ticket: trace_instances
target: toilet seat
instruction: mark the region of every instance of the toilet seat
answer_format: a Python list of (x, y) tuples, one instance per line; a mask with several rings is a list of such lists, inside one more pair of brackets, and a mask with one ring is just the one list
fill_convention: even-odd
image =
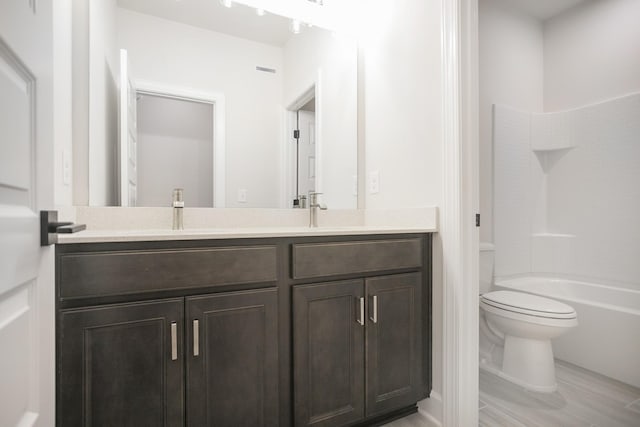
[(521, 292), (505, 291), (492, 291), (484, 294), (480, 296), (480, 304), (482, 308), (495, 314), (520, 320), (524, 320), (530, 322), (551, 325), (569, 323), (577, 323), (577, 315), (574, 309), (569, 305), (547, 298)]
[(489, 305), (499, 308), (519, 313), (548, 318), (576, 318), (576, 311), (570, 306), (555, 300), (526, 293), (522, 292), (506, 291), (493, 291), (481, 295), (481, 301)]

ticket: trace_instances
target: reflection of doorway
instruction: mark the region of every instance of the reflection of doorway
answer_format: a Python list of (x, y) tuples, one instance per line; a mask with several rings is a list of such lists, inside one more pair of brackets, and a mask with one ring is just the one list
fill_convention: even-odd
[(214, 186), (213, 167), (213, 105), (209, 103), (147, 93), (138, 91), (137, 102), (137, 206), (168, 206), (173, 188), (183, 188), (188, 207), (213, 207), (213, 190)]
[[(202, 92), (180, 87), (167, 86), (145, 81), (133, 81), (127, 78), (127, 68), (123, 69), (120, 109), (120, 167), (119, 176), (121, 205), (126, 206), (169, 206), (173, 188), (180, 187), (176, 179), (170, 189), (167, 184), (162, 190), (157, 190), (161, 195), (154, 197), (153, 201), (138, 201), (138, 191), (138, 155), (140, 150), (137, 141), (140, 130), (138, 102), (142, 100), (159, 100), (180, 102), (208, 106), (209, 125), (212, 129), (211, 135), (207, 137), (212, 149), (207, 159), (211, 161), (212, 174), (207, 180), (211, 185), (211, 202), (207, 200), (196, 200), (190, 190), (185, 188), (185, 206), (203, 206), (220, 208), (225, 207), (225, 173), (226, 169), (225, 160), (225, 96), (221, 93)], [(179, 112), (170, 113), (175, 107), (162, 108), (156, 106), (150, 120), (162, 127), (169, 128), (169, 134), (174, 135), (176, 130), (170, 127), (180, 125), (182, 120), (190, 121), (190, 115), (181, 118)], [(163, 163), (165, 167), (161, 170), (163, 174), (172, 172), (179, 167), (185, 168), (192, 163), (184, 160), (185, 154), (179, 149), (171, 164)], [(163, 130), (153, 129), (153, 122), (148, 130), (143, 122), (143, 132), (150, 134), (161, 134)], [(149, 159), (163, 157), (163, 153), (152, 149)], [(188, 138), (194, 134), (187, 131), (183, 136)], [(133, 181), (133, 186), (127, 184)], [(163, 120), (158, 117), (162, 114)], [(120, 62), (126, 63), (126, 59)]]
[(315, 93), (316, 89), (314, 85), (288, 107), (290, 133), (292, 137), (288, 152), (288, 175), (290, 179), (288, 207), (305, 207), (305, 203), (300, 201), (302, 197), (307, 198), (310, 191), (319, 191), (319, 176), (318, 141), (316, 129), (317, 118), (316, 107), (317, 98)]
[(297, 141), (297, 181), (298, 185), (297, 196), (308, 195), (309, 192), (316, 190), (316, 147), (315, 124), (315, 98), (308, 102), (296, 112), (298, 136)]

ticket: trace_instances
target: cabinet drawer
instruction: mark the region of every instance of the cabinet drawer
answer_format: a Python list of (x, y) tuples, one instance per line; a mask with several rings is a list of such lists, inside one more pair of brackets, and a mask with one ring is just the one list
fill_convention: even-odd
[(61, 299), (96, 297), (213, 286), (273, 282), (277, 281), (277, 252), (275, 246), (255, 246), (172, 250), (123, 251), (67, 254), (60, 256), (58, 265), (59, 293)]
[(292, 278), (299, 279), (348, 274), (373, 272), (398, 269), (417, 268), (422, 267), (422, 240), (418, 238), (406, 239), (371, 241), (294, 244), (292, 252)]

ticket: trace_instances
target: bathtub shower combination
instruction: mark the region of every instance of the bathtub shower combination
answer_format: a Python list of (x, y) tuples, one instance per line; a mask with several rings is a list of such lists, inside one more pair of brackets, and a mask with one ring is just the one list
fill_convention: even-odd
[[(491, 290), (531, 294), (560, 303), (554, 310), (558, 319), (563, 306), (573, 309), (577, 315), (577, 324), (552, 339), (554, 357), (640, 388), (640, 228), (637, 221), (640, 204), (640, 93), (564, 112), (539, 114), (523, 112), (502, 106), (494, 105), (494, 225), (495, 261)], [(495, 348), (499, 343), (488, 341), (481, 336), (481, 366), (492, 370), (502, 362)]]

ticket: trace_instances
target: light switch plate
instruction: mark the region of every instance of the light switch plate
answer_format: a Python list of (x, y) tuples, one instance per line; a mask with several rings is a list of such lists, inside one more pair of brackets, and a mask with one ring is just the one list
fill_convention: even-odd
[(373, 194), (379, 193), (380, 178), (379, 171), (375, 170), (377, 171), (372, 171), (369, 175), (369, 191), (372, 195)]
[(71, 185), (71, 155), (69, 150), (63, 150), (62, 155), (62, 162), (63, 184), (67, 186)]
[(238, 196), (237, 201), (240, 203), (246, 203), (247, 201), (247, 190), (245, 189), (239, 189), (238, 192)]

